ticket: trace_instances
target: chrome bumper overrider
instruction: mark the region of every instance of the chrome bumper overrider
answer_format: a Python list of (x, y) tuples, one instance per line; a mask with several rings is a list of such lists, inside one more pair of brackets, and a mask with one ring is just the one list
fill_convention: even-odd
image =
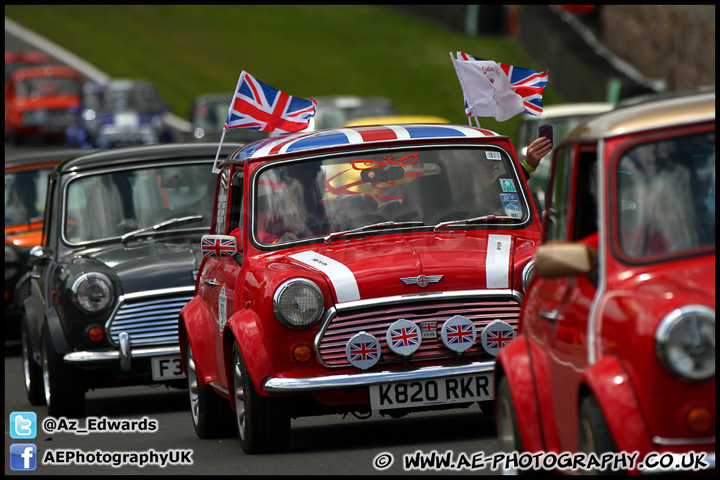
[(425, 380), (472, 374), (493, 374), (495, 362), (494, 361), (475, 362), (459, 365), (449, 365), (420, 367), (415, 369), (389, 370), (378, 372), (366, 372), (347, 374), (342, 374), (300, 378), (270, 378), (265, 381), (263, 387), (264, 391), (270, 393), (299, 393), (318, 390), (341, 388), (358, 387), (394, 382), (404, 382), (416, 380)]
[(65, 354), (63, 358), (65, 362), (72, 363), (99, 363), (113, 361), (120, 361), (123, 371), (128, 371), (130, 368), (130, 358), (143, 358), (170, 355), (179, 355), (180, 351), (179, 346), (147, 347), (144, 348), (124, 349), (109, 351), (86, 351), (72, 352)]

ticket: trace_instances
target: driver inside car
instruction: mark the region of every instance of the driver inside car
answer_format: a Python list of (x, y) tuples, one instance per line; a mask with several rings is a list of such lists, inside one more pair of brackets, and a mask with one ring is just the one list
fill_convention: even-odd
[(331, 232), (325, 206), (322, 201), (325, 182), (325, 175), (319, 163), (304, 163), (283, 167), (280, 173), (282, 192), (276, 212), (258, 216), (258, 235), (261, 242), (268, 243), (283, 243), (312, 235), (323, 235)]

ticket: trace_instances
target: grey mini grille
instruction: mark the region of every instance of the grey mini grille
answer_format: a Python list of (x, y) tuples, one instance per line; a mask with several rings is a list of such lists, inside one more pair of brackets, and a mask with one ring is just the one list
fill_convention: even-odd
[(194, 295), (177, 295), (169, 297), (142, 299), (130, 301), (122, 304), (109, 323), (108, 331), (111, 341), (117, 345), (119, 332), (128, 332), (131, 346), (177, 344), (178, 340), (177, 334), (179, 313), (183, 306), (192, 299)]

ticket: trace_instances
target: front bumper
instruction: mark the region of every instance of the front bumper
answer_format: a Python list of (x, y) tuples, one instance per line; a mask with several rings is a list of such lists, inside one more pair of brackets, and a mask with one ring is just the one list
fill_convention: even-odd
[(126, 372), (131, 370), (132, 364), (132, 358), (146, 358), (170, 355), (180, 355), (180, 350), (179, 346), (148, 347), (142, 348), (130, 349), (129, 342), (121, 341), (119, 349), (110, 351), (84, 351), (72, 352), (65, 354), (63, 358), (65, 362), (69, 363), (87, 365), (94, 365), (103, 364), (109, 362), (120, 362), (121, 370)]
[(475, 362), (459, 365), (446, 365), (421, 367), (413, 369), (393, 370), (386, 370), (378, 372), (367, 372), (348, 374), (343, 374), (298, 378), (284, 378), (276, 377), (267, 379), (263, 384), (263, 390), (268, 393), (278, 394), (283, 393), (300, 393), (341, 388), (360, 387), (388, 383), (435, 379), (472, 374), (490, 374), (494, 372), (495, 360), (490, 361)]

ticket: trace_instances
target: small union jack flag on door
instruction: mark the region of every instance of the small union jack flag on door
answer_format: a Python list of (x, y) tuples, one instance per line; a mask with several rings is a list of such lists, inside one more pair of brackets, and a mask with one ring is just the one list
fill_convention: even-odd
[(235, 237), (220, 236), (206, 235), (202, 237), (201, 244), (201, 250), (204, 257), (230, 257), (237, 252), (236, 241)]
[(315, 101), (298, 98), (287, 94), (265, 84), (243, 70), (241, 74), (235, 94), (230, 106), (227, 120), (225, 124), (225, 128), (245, 128), (259, 130), (267, 132), (288, 133), (300, 131), (308, 127), (310, 120), (315, 114)]

